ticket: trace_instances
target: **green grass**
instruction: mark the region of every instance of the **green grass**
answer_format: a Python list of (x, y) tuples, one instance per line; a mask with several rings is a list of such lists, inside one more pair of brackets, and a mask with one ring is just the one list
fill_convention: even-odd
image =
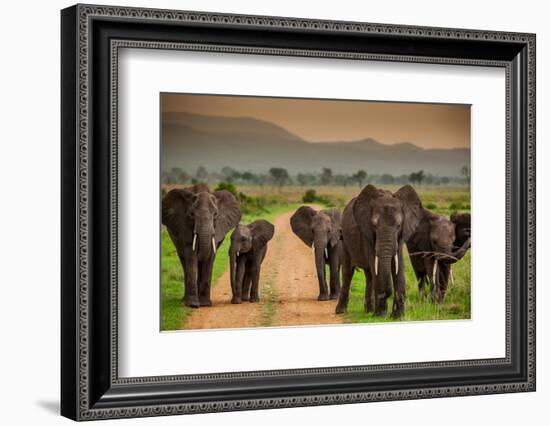
[[(420, 300), (416, 281), (408, 255), (404, 255), (407, 287), (407, 293), (404, 321), (463, 319), (470, 319), (470, 251), (464, 258), (453, 266), (455, 285), (450, 284), (444, 300), (440, 305), (436, 305), (427, 298)], [(164, 228), (162, 232), (162, 289), (161, 330), (178, 330), (192, 310), (184, 306), (181, 301), (184, 291), (182, 268), (174, 246)], [(288, 187), (280, 192), (268, 187), (248, 186), (236, 188), (250, 196), (263, 197), (266, 206), (265, 210), (243, 216), (241, 223), (249, 223), (257, 219), (264, 219), (272, 221), (281, 214), (295, 209), (302, 204), (301, 200), (306, 188)], [(416, 189), (424, 205), (435, 213), (449, 216), (453, 211), (470, 212), (470, 194), (466, 187), (421, 187)], [(365, 313), (364, 306), (365, 283), (363, 270), (357, 270), (354, 274), (345, 322), (355, 323), (392, 321), (391, 317), (383, 318)], [(331, 203), (342, 209), (347, 202), (359, 192), (358, 187), (343, 187), (327, 186), (316, 188), (318, 194), (331, 200)], [(229, 233), (219, 249), (214, 263), (212, 285), (216, 284), (219, 278), (229, 267), (228, 251), (229, 247)], [(276, 289), (272, 287), (266, 307), (262, 315), (262, 325), (269, 325), (275, 313), (277, 296)], [(388, 302), (388, 312), (391, 312), (392, 297)], [(399, 188), (388, 186), (386, 189), (395, 191)]]
[[(192, 312), (192, 308), (187, 307), (181, 302), (184, 294), (183, 270), (175, 248), (165, 228), (163, 226), (161, 238), (162, 258), (161, 292), (162, 304), (161, 313), (161, 330), (179, 330), (189, 314)], [(229, 256), (228, 252), (230, 244), (230, 232), (228, 234), (219, 248), (217, 252), (213, 267), (212, 280), (212, 286), (214, 286), (223, 273), (229, 268)], [(277, 216), (286, 212), (297, 208), (299, 204), (291, 203), (286, 203), (278, 205), (274, 205), (265, 212), (243, 216), (240, 223), (247, 224), (258, 219), (264, 219), (272, 222)], [(275, 312), (266, 317), (266, 321), (271, 321)], [(275, 288), (272, 293), (275, 295)]]
[[(470, 250), (462, 260), (453, 265), (454, 285), (450, 282), (443, 302), (438, 305), (430, 301), (429, 296), (421, 298), (419, 294), (416, 280), (408, 254), (404, 255), (407, 292), (406, 297), (405, 314), (402, 320), (409, 321), (434, 320), (470, 319)], [(364, 309), (365, 291), (365, 276), (363, 270), (355, 270), (351, 286), (348, 308), (345, 318), (345, 322), (350, 323), (385, 322), (396, 321), (390, 317), (393, 298), (388, 299), (388, 317), (376, 316), (372, 313), (366, 313)]]

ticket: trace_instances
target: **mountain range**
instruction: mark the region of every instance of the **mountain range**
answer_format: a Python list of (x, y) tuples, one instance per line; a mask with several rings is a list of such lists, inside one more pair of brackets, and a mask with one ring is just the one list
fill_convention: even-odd
[(324, 167), (330, 167), (334, 174), (343, 173), (353, 173), (360, 169), (365, 169), (370, 175), (387, 173), (394, 175), (408, 174), (419, 170), (441, 176), (460, 176), (461, 168), (465, 165), (470, 166), (470, 148), (438, 149), (426, 149), (409, 142), (387, 145), (370, 138), (353, 141), (345, 141), (309, 142), (273, 123), (253, 118), (211, 116), (180, 112), (167, 112), (162, 115), (162, 170), (169, 170), (173, 167), (178, 167), (193, 174), (200, 165), (211, 171), (218, 171), (227, 165), (237, 170), (266, 174), (271, 167), (284, 167), (292, 175), (302, 172), (318, 172)]

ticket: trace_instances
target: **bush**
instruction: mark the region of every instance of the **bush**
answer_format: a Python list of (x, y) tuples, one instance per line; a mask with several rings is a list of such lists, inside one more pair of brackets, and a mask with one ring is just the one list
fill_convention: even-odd
[(458, 210), (462, 210), (463, 208), (463, 207), (461, 203), (454, 202), (449, 205), (449, 210), (455, 211)]
[(250, 197), (243, 193), (244, 192), (239, 192), (237, 197), (240, 203), (240, 208), (242, 213), (250, 215), (256, 215), (267, 212), (267, 208), (268, 201), (263, 197)]
[(425, 209), (426, 208), (430, 210), (434, 210), (437, 209), (437, 205), (434, 203), (428, 203), (425, 205)]
[(236, 197), (238, 198), (238, 193), (236, 187), (232, 183), (228, 182), (220, 182), (216, 188), (215, 189), (216, 191), (221, 190), (226, 190), (230, 192)]
[(317, 195), (316, 191), (312, 189), (308, 189), (305, 193), (302, 198), (303, 203), (319, 203), (323, 204), (328, 207), (332, 207), (335, 205), (334, 204), (331, 199), (325, 196), (321, 195)]
[(312, 203), (317, 201), (317, 195), (315, 190), (311, 189), (307, 190), (302, 198), (302, 201), (305, 203)]

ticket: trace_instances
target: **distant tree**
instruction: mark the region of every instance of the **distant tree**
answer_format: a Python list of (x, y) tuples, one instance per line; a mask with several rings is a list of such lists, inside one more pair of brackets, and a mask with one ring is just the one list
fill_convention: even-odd
[(317, 180), (315, 175), (311, 173), (298, 173), (296, 176), (296, 180), (300, 186), (314, 185), (315, 184)]
[(380, 182), (387, 185), (389, 184), (393, 184), (395, 180), (392, 174), (383, 174), (380, 178)]
[(345, 187), (353, 181), (352, 177), (346, 174), (338, 174), (333, 177), (333, 179), (334, 183), (339, 186), (343, 186)]
[(419, 170), (421, 171), (411, 173), (409, 176), (409, 180), (411, 184), (418, 184), (419, 186), (421, 185), (423, 180), (424, 180), (425, 175), (423, 170)]
[(357, 182), (359, 187), (361, 187), (363, 186), (363, 182), (366, 180), (367, 176), (367, 172), (364, 170), (359, 170), (354, 174), (353, 174), (352, 178)]
[(440, 180), (441, 184), (446, 185), (450, 182), (450, 178), (446, 176), (442, 176)]
[(201, 166), (199, 166), (195, 174), (195, 177), (198, 182), (204, 182), (204, 181), (208, 175), (208, 172), (205, 167)]
[(324, 185), (328, 185), (332, 182), (333, 178), (333, 176), (331, 168), (323, 168), (322, 171), (320, 178), (322, 184)]
[(283, 168), (281, 168), (275, 167), (277, 168), (272, 168), (268, 171), (273, 179), (274, 183), (279, 187), (279, 191), (281, 191), (283, 186), (288, 182), (290, 178), (287, 170)]
[(296, 176), (296, 179), (300, 186), (306, 186), (308, 183), (308, 178), (306, 174), (302, 173), (298, 173)]
[(252, 173), (247, 171), (242, 173), (241, 178), (243, 181), (250, 184), (251, 183), (253, 183), (258, 180), (256, 175)]

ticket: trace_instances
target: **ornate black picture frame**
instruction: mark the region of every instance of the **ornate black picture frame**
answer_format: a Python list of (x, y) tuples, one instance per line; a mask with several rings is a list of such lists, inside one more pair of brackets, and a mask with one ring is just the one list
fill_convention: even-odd
[[(240, 410), (529, 391), (535, 391), (535, 35), (515, 33), (269, 17), (83, 5), (77, 5), (61, 11), (62, 43), (62, 119), (62, 264), (61, 303), (62, 337), (61, 414), (75, 420), (83, 420)], [(120, 47), (190, 50), (379, 61), (415, 62), (500, 67), (506, 69), (506, 205), (506, 354), (505, 358), (421, 363), (265, 371), (178, 376), (119, 378), (117, 362), (117, 85), (117, 54)]]

